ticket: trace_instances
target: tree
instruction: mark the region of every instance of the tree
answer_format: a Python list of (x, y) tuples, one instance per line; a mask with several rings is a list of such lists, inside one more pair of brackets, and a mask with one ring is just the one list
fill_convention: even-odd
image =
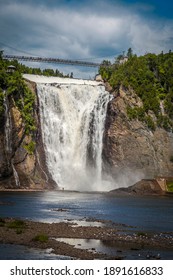
[(123, 59), (125, 57), (123, 56), (125, 55), (121, 54), (116, 57), (118, 58), (115, 58), (115, 63), (116, 63)]
[(132, 48), (129, 48), (127, 52), (127, 57), (130, 58), (134, 55), (133, 54)]
[(73, 72), (71, 72), (70, 77), (71, 78), (73, 78)]
[(3, 50), (0, 50), (0, 60), (2, 60), (3, 52)]
[(112, 63), (108, 60), (103, 60), (103, 63), (102, 61), (101, 66), (110, 66), (111, 64)]

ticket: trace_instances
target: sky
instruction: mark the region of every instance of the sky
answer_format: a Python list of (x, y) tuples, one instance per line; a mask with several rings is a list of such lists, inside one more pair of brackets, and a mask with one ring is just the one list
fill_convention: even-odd
[[(132, 0), (83, 0), (61, 0), (0, 0), (0, 50), (4, 49), (4, 54), (29, 55), (57, 58), (100, 62), (107, 59), (113, 62), (118, 54), (126, 53), (129, 47), (138, 55), (142, 55), (148, 52), (154, 53), (167, 52), (173, 47), (173, 0), (149, 0), (138, 1)], [(96, 74), (97, 69), (81, 67), (55, 65), (54, 67), (65, 73), (69, 73), (73, 72), (75, 77), (80, 77), (91, 78)], [(41, 65), (38, 63), (32, 63), (32, 67), (50, 68), (50, 65)]]

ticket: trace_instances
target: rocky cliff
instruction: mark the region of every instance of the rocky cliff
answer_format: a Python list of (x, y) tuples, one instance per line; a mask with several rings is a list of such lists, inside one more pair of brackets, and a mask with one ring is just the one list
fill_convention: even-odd
[[(173, 164), (172, 160), (173, 152), (173, 134), (161, 128), (156, 127), (154, 131), (148, 128), (146, 124), (135, 119), (130, 120), (127, 113), (127, 107), (142, 106), (142, 101), (135, 93), (133, 90), (127, 90), (121, 86), (118, 92), (112, 92), (113, 97), (112, 101), (109, 103), (105, 128), (104, 143), (103, 154), (105, 171), (110, 173), (114, 177), (117, 184), (120, 187), (128, 186), (143, 178), (152, 178), (156, 176), (172, 176), (173, 172)], [(107, 84), (107, 89), (111, 92), (111, 89)]]
[[(107, 83), (106, 85), (107, 90), (111, 92), (112, 98), (108, 106), (103, 143), (103, 152), (104, 172), (111, 175), (115, 180), (115, 188), (120, 187), (126, 187), (133, 184), (142, 179), (152, 178), (160, 176), (172, 176), (173, 172), (173, 134), (157, 126), (155, 130), (149, 129), (145, 123), (135, 119), (129, 119), (127, 112), (127, 107), (142, 106), (142, 101), (133, 90), (127, 90), (121, 86), (118, 92), (113, 91)], [(47, 169), (40, 128), (39, 113), (39, 108), (35, 84), (31, 82), (27, 82), (27, 86), (35, 93), (35, 105), (33, 109), (33, 114), (37, 128), (32, 139), (31, 136), (26, 134), (25, 127), (21, 113), (15, 104), (13, 97), (9, 95), (6, 105), (6, 110), (0, 126), (0, 188), (7, 188), (14, 189), (18, 188), (35, 189), (44, 189), (53, 187), (54, 183)], [(36, 145), (31, 153), (27, 147), (28, 147), (33, 140)]]
[[(15, 104), (14, 99), (12, 95), (6, 96), (5, 106), (5, 110), (3, 119), (1, 123), (0, 132), (0, 189), (41, 189), (50, 188), (52, 184), (50, 177), (47, 175), (49, 174), (46, 166), (45, 165), (45, 159), (40, 130), (39, 115), (39, 109), (35, 85), (31, 83), (27, 83), (27, 85), (35, 94), (35, 105), (33, 109), (33, 116), (35, 120), (36, 126), (36, 130), (32, 136), (27, 134), (25, 129), (25, 125), (20, 111)], [(30, 147), (31, 143), (36, 143), (36, 145), (32, 151), (27, 148)]]

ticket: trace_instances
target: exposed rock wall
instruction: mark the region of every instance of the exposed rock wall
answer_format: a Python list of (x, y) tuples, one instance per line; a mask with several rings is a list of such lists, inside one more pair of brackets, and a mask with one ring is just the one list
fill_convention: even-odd
[[(152, 178), (160, 176), (173, 176), (173, 162), (170, 160), (173, 155), (173, 135), (162, 129), (157, 127), (155, 131), (152, 131), (143, 123), (137, 120), (129, 120), (127, 113), (127, 106), (142, 106), (142, 100), (132, 91), (127, 91), (121, 87), (119, 92), (112, 92), (113, 98), (108, 107), (105, 129), (104, 138), (103, 152), (104, 170), (112, 176), (117, 184), (115, 187), (126, 187), (133, 184), (142, 179)], [(37, 129), (34, 136), (34, 140), (37, 144), (33, 154), (29, 154), (24, 147), (31, 141), (30, 136), (25, 135), (25, 128), (20, 111), (16, 108), (13, 98), (9, 96), (9, 110), (11, 118), (11, 151), (7, 153), (5, 134), (5, 119), (0, 125), (0, 188), (10, 188), (43, 189), (53, 187), (54, 183), (51, 178), (46, 166), (46, 160), (42, 141), (39, 117), (39, 107), (37, 95), (35, 93), (35, 100), (34, 117), (37, 125)], [(28, 82), (28, 87), (36, 93), (36, 86), (33, 82)], [(14, 169), (17, 173), (19, 178), (20, 186), (16, 186), (16, 179)], [(107, 90), (111, 91), (111, 89), (107, 84)]]
[(157, 127), (155, 131), (151, 131), (144, 123), (137, 120), (129, 120), (127, 113), (127, 106), (141, 106), (142, 102), (138, 96), (132, 91), (127, 91), (121, 87), (118, 93), (113, 92), (114, 99), (109, 103), (105, 128), (104, 143), (103, 153), (104, 163), (104, 169), (112, 174), (120, 187), (128, 186), (143, 178), (152, 178), (156, 176), (173, 176), (173, 163), (170, 159), (173, 154), (173, 134), (166, 131), (163, 129)]
[[(6, 147), (6, 140), (5, 123), (8, 119), (4, 118), (4, 123), (1, 127), (0, 134), (0, 189), (14, 189), (18, 188), (27, 189), (41, 189), (50, 188), (54, 185), (50, 178), (47, 168), (45, 164), (45, 158), (41, 135), (40, 129), (39, 116), (39, 107), (38, 103), (37, 94), (35, 94), (35, 101), (34, 116), (37, 128), (32, 140), (36, 141), (36, 146), (33, 153), (29, 153), (24, 147), (31, 142), (31, 136), (25, 134), (25, 126), (23, 122), (21, 114), (17, 107), (16, 107), (12, 96), (8, 97), (9, 114), (11, 119), (11, 135), (10, 152)], [(36, 88), (34, 83), (27, 83), (28, 87), (34, 92), (36, 93)]]
[(126, 188), (122, 188), (116, 189), (110, 192), (109, 194), (112, 195), (116, 194), (131, 195), (143, 195), (141, 196), (148, 195), (163, 195), (165, 192), (165, 190), (162, 190), (162, 189), (159, 184), (158, 184), (156, 180), (148, 180), (144, 179), (140, 181), (139, 181), (132, 186)]

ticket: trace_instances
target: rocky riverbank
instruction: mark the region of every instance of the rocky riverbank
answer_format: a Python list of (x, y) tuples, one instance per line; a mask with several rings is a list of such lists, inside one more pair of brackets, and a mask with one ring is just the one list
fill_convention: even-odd
[[(67, 222), (54, 223), (50, 224), (25, 220), (17, 220), (10, 218), (0, 218), (0, 243), (9, 244), (24, 245), (33, 248), (45, 249), (52, 248), (52, 252), (58, 255), (70, 256), (71, 258), (84, 259), (123, 259), (121, 252), (128, 247), (131, 251), (136, 250), (140, 253), (140, 250), (152, 250), (159, 249), (161, 253), (163, 250), (173, 250), (173, 232), (165, 233), (154, 233), (138, 232), (124, 225), (114, 224), (108, 221), (97, 221), (98, 223), (102, 223), (102, 226), (83, 226), (73, 223), (73, 221)], [(83, 240), (96, 240), (111, 244), (111, 246), (121, 244), (121, 251), (117, 250), (116, 254), (112, 255), (98, 252), (95, 248), (86, 249), (80, 248), (55, 239), (62, 238), (79, 239), (79, 243)], [(158, 254), (157, 256), (152, 256), (152, 258), (159, 258)]]

